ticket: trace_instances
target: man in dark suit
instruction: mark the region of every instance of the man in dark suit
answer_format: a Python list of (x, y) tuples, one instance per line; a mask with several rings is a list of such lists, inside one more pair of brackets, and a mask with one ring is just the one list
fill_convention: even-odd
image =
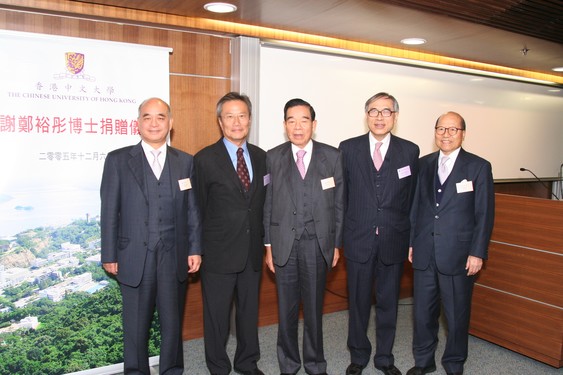
[(282, 374), (296, 374), (301, 366), (298, 341), (299, 305), (303, 302), (304, 328), (303, 351), (303, 364), (307, 374), (326, 374), (326, 363), (323, 347), (322, 314), (327, 271), (334, 267), (338, 261), (342, 238), (344, 191), (342, 161), (338, 150), (328, 145), (314, 141), (312, 137), (317, 124), (313, 107), (303, 99), (291, 99), (284, 107), (284, 125), (288, 141), (267, 152), (268, 186), (264, 214), (264, 220), (267, 267), (275, 273), (278, 298), (279, 323), (277, 346), (278, 361)]
[(195, 155), (198, 197), (202, 214), (204, 259), (201, 273), (203, 298), (205, 355), (207, 366), (211, 374), (228, 375), (231, 370), (231, 363), (225, 350), (230, 328), (230, 314), (233, 298), (235, 303), (237, 346), (234, 359), (234, 371), (240, 374), (259, 375), (264, 373), (256, 366), (260, 356), (258, 337), (258, 301), (264, 249), (262, 220), (265, 194), (266, 155), (263, 150), (247, 142), (251, 121), (252, 106), (248, 96), (232, 92), (222, 97), (217, 104), (217, 117), (223, 136), (219, 141), (203, 149)]
[(395, 136), (391, 132), (398, 120), (399, 108), (397, 100), (386, 92), (379, 92), (365, 102), (366, 119), (369, 130), (367, 134), (344, 141), (340, 144), (345, 163), (345, 181), (347, 189), (344, 236), (344, 254), (346, 258), (349, 306), (348, 346), (352, 360), (346, 371), (346, 375), (359, 375), (369, 362), (372, 348), (367, 332), (372, 302), (372, 294), (374, 288), (376, 301), (375, 314), (376, 349), (374, 359), (374, 366), (387, 375), (401, 375), (400, 371), (395, 367), (392, 351), (395, 337), (401, 276), (408, 253), (410, 223), (409, 215), (416, 182), (419, 148), (413, 143)]
[(139, 107), (138, 124), (141, 142), (136, 145), (114, 150), (106, 156), (101, 186), (101, 261), (105, 270), (116, 277), (121, 290), (123, 304), (124, 374), (150, 374), (148, 358), (148, 346), (149, 330), (155, 307), (159, 314), (161, 330), (161, 341), (159, 370), (161, 374), (183, 374), (182, 323), (188, 274), (198, 271), (201, 261), (201, 245), (200, 218), (195, 194), (192, 188), (193, 180), (193, 156), (166, 145), (166, 141), (173, 122), (169, 105), (157, 97), (145, 100)]
[(493, 227), (494, 215), (494, 190), (491, 165), (488, 161), (466, 151), (461, 147), (466, 131), (465, 121), (458, 113), (448, 112), (438, 118), (435, 127), (435, 142), (440, 150), (420, 159), (420, 172), (411, 217), (411, 248), (408, 255), (414, 270), (414, 326), (413, 351), (416, 365), (408, 371), (407, 375), (422, 375), (436, 370), (434, 355), (438, 341), (439, 318), (442, 305), (448, 328), (446, 347), (442, 359), (442, 364), (447, 374), (463, 375), (463, 368), (468, 352), (468, 333), (470, 317), (471, 300), (475, 275), (482, 269), (483, 260), (487, 258), (488, 246)]

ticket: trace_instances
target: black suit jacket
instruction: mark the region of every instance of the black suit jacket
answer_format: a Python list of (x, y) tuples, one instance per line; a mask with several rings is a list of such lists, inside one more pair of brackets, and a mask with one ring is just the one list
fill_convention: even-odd
[[(315, 221), (315, 229), (320, 248), (328, 268), (332, 267), (335, 247), (340, 248), (342, 244), (344, 189), (342, 159), (339, 151), (334, 147), (314, 141), (310, 163), (306, 175), (314, 180), (312, 202), (312, 214)], [(295, 165), (290, 142), (286, 142), (267, 152), (268, 173), (272, 179), (268, 188), (264, 212), (265, 243), (271, 244), (274, 263), (281, 267), (286, 264), (290, 255), (295, 237), (293, 229), (296, 225), (295, 220), (296, 204), (292, 189), (291, 176)], [(334, 180), (334, 187), (323, 187), (321, 181), (330, 178)]]
[(222, 138), (217, 142), (204, 148), (195, 155), (198, 199), (202, 215), (203, 235), (203, 258), (202, 267), (208, 271), (218, 273), (230, 273), (239, 272), (244, 269), (249, 257), (254, 271), (261, 270), (264, 252), (262, 219), (265, 194), (264, 177), (266, 173), (266, 155), (265, 151), (254, 145), (247, 143), (253, 171), (253, 178), (247, 198), (242, 185), (234, 168)]
[[(118, 281), (129, 286), (137, 286), (141, 280), (147, 251), (148, 235), (145, 224), (148, 220), (148, 208), (145, 175), (143, 167), (143, 158), (147, 160), (140, 142), (138, 144), (109, 152), (105, 161), (101, 187), (101, 263), (117, 262), (119, 266)], [(189, 178), (193, 187), (194, 179), (193, 156), (168, 146), (166, 160), (169, 164), (175, 211), (175, 245), (173, 250), (176, 254), (177, 264), (176, 274), (179, 281), (185, 281), (188, 276), (187, 256), (201, 253), (201, 232), (199, 212), (194, 189), (181, 189), (179, 181)]]
[[(487, 260), (488, 246), (494, 224), (494, 190), (491, 165), (488, 161), (461, 149), (444, 189), (440, 205), (436, 207), (436, 179), (439, 151), (420, 158), (420, 173), (411, 216), (412, 227), (411, 236), (411, 244), (413, 248), (413, 268), (423, 270), (427, 268), (434, 252), (437, 267), (440, 272), (449, 275), (466, 273), (465, 267), (469, 254)], [(471, 191), (457, 184), (463, 181), (471, 182)]]
[[(392, 264), (404, 262), (408, 254), (410, 224), (409, 217), (418, 169), (419, 148), (414, 143), (392, 135), (382, 170), (385, 185), (381, 196), (377, 197), (372, 176), (375, 171), (372, 158), (370, 154), (369, 133), (343, 141), (339, 147), (343, 154), (345, 169), (345, 180), (347, 192), (344, 231), (344, 254), (347, 259), (362, 263), (367, 261), (375, 248), (376, 234), (376, 227), (379, 233), (378, 238), (379, 243), (378, 256), (384, 264)], [(404, 171), (400, 177), (399, 170)]]

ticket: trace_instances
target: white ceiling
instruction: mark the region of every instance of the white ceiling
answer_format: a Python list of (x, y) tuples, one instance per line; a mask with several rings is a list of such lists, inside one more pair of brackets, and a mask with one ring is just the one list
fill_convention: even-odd
[[(558, 75), (563, 77), (563, 73), (552, 72), (551, 68), (563, 66), (563, 28), (563, 3), (559, 0), (548, 1), (534, 0), (472, 0), (411, 0), (397, 3), (409, 3), (409, 8), (372, 0), (243, 0), (230, 1), (239, 7), (234, 14), (213, 14), (203, 10), (204, 0), (81, 0), (85, 2), (103, 4), (201, 18), (208, 18), (283, 29), (408, 49), (508, 67)], [(487, 26), (483, 23), (494, 23), (493, 11), (499, 12), (494, 17), (507, 16), (509, 25), (504, 28), (531, 31), (527, 34), (538, 35), (544, 39)], [(428, 41), (426, 45), (414, 47), (401, 46), (400, 40), (407, 37), (422, 37)], [(413, 3), (425, 11), (413, 9)], [(548, 10), (543, 9), (546, 3), (551, 3)], [(471, 19), (475, 22), (464, 21), (460, 18)], [(436, 12), (449, 13), (448, 17)], [(521, 53), (524, 48), (528, 49), (526, 54)], [(542, 5), (541, 13), (537, 8)], [(506, 16), (509, 12), (516, 15)]]

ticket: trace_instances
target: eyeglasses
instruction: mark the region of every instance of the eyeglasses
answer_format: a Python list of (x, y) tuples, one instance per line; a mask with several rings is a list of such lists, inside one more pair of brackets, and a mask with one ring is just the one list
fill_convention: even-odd
[(241, 123), (249, 118), (249, 116), (247, 113), (231, 114), (230, 113), (223, 116), (222, 117), (225, 122), (232, 122), (236, 119), (238, 119)]
[(378, 117), (380, 113), (383, 117), (389, 117), (394, 113), (396, 113), (396, 111), (393, 111), (387, 108), (384, 109), (380, 111), (375, 108), (371, 109), (370, 109), (367, 113), (369, 117)]
[(457, 134), (459, 130), (464, 130), (464, 129), (453, 127), (445, 128), (447, 127), (435, 127), (435, 130), (436, 134), (440, 135), (444, 135), (447, 129), (449, 135), (453, 136)]

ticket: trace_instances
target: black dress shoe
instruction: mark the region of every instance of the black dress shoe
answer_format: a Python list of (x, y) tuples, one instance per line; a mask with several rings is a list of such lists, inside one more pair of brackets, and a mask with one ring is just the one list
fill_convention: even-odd
[(366, 367), (358, 364), (352, 363), (347, 367), (346, 371), (346, 375), (360, 375), (362, 374), (362, 370)]
[(296, 375), (296, 373), (282, 373), (279, 375)]
[(447, 372), (447, 375), (463, 375), (463, 371), (459, 372)]
[(436, 366), (434, 365), (429, 365), (431, 366), (423, 367), (416, 367), (416, 366), (410, 369), (407, 373), (407, 375), (422, 375), (436, 371)]
[(402, 375), (401, 371), (393, 365), (389, 366), (375, 366), (375, 368), (381, 371), (386, 375)]
[(257, 368), (253, 370), (246, 371), (240, 370), (235, 368), (234, 371), (239, 374), (244, 375), (264, 375), (264, 373), (258, 368)]

